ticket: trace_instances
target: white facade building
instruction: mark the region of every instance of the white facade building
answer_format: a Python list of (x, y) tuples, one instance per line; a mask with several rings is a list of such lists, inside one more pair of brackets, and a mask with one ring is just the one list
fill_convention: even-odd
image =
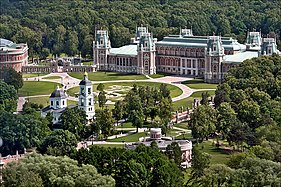
[(78, 101), (79, 99), (78, 107), (79, 109), (83, 109), (86, 113), (87, 117), (87, 120), (91, 121), (93, 118), (95, 114), (94, 103), (94, 97), (93, 92), (92, 83), (89, 79), (88, 81), (88, 75), (85, 71), (84, 78), (79, 84), (80, 87)]

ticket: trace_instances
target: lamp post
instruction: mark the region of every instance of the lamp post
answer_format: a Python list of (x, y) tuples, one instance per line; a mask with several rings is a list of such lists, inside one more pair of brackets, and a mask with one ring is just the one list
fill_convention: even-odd
[[(3, 182), (2, 175), (2, 171), (4, 164), (3, 160), (2, 162), (2, 156), (0, 152), (0, 186)], [(1, 137), (0, 138), (0, 148), (3, 144), (3, 141)]]
[(1, 155), (0, 157), (0, 185), (4, 182), (2, 177), (2, 173), (4, 165), (4, 163), (1, 158), (3, 157)]

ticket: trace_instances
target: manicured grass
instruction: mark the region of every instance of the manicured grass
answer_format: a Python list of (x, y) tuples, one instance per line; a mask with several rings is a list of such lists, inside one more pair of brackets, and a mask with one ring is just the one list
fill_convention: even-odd
[(184, 129), (188, 129), (188, 123), (177, 123), (179, 124), (176, 124), (173, 126)]
[(194, 99), (193, 97), (189, 97), (187, 98), (186, 98), (173, 102), (173, 111), (177, 111), (179, 108), (183, 106), (184, 108), (185, 111), (187, 107), (190, 108), (192, 107), (192, 102), (193, 104)]
[(139, 141), (139, 138), (147, 136), (147, 133), (145, 132), (139, 132), (141, 133), (137, 133), (122, 137), (116, 138), (117, 139), (106, 140), (109, 142), (123, 142), (121, 141), (128, 142), (135, 142)]
[(47, 96), (43, 96), (45, 97), (34, 97), (28, 98), (29, 102), (35, 103), (39, 105), (41, 104), (45, 107), (49, 105), (49, 97)]
[(71, 100), (67, 100), (67, 104), (68, 106), (72, 105), (76, 105), (74, 106), (78, 105), (78, 101)]
[[(116, 72), (91, 72), (87, 74), (89, 75), (88, 76), (89, 80), (94, 81), (104, 81), (121, 80), (142, 80), (147, 79), (144, 75), (128, 74), (124, 74)], [(67, 74), (78, 79), (83, 79), (84, 73), (82, 72), (72, 72)]]
[(190, 96), (196, 98), (200, 98), (201, 100), (202, 96), (202, 93), (209, 92), (207, 93), (211, 96), (214, 96), (215, 94), (215, 90), (210, 90), (206, 91), (199, 91), (195, 92)]
[(52, 93), (55, 89), (57, 85), (59, 85), (58, 83), (38, 81), (24, 81), (24, 84), (22, 88), (20, 89), (19, 90), (18, 95), (21, 96), (26, 96), (43, 95), (48, 95)]
[[(180, 100), (173, 102), (173, 111), (175, 111), (179, 109), (179, 108), (183, 106), (185, 111), (187, 107), (190, 108), (192, 107), (192, 104), (195, 98), (197, 98), (201, 99), (202, 93), (206, 91), (197, 91), (199, 92), (194, 92), (190, 97), (182, 99), (183, 100)], [(206, 92), (208, 92), (210, 96), (214, 96), (215, 94), (215, 90), (210, 90), (208, 91)]]
[(182, 131), (181, 131), (174, 129), (169, 129), (166, 134), (166, 136), (172, 137), (175, 136), (179, 135), (180, 132), (184, 132)]
[(182, 84), (184, 84), (189, 87), (193, 89), (216, 89), (216, 88), (218, 84), (213, 84), (205, 83), (203, 79), (193, 79), (191, 80), (190, 80), (182, 82)]
[[(34, 74), (36, 73), (32, 74), (22, 74), (23, 79), (24, 78), (27, 78), (38, 77), (38, 74)], [(39, 76), (48, 75), (46, 74), (41, 73), (40, 75), (39, 73)]]
[(159, 78), (171, 75), (172, 74), (160, 73), (156, 73), (158, 74), (149, 75), (149, 77), (153, 78), (156, 79), (154, 78)]
[(203, 149), (201, 150), (211, 155), (211, 159), (210, 160), (211, 164), (225, 164), (229, 159), (231, 155), (229, 152), (229, 151), (219, 148), (216, 148), (215, 145), (211, 145), (213, 144), (212, 140), (208, 140), (210, 141), (205, 141), (199, 144), (199, 148)]
[[(133, 87), (134, 83), (135, 84), (138, 86), (149, 86), (159, 88), (161, 84), (162, 83), (146, 82), (120, 82), (116, 83), (104, 83), (105, 89), (106, 90), (111, 88), (109, 87), (114, 85), (123, 86), (128, 86)], [(171, 93), (171, 98), (176, 97), (182, 94), (182, 90), (179, 88), (175, 86), (168, 84), (167, 83), (167, 88), (169, 89)], [(74, 94), (79, 92), (79, 87), (74, 87), (68, 90), (67, 89), (67, 93), (72, 96), (74, 96), (76, 95)], [(93, 86), (93, 90), (96, 91), (98, 90), (96, 89), (98, 84), (94, 84)], [(124, 93), (126, 93), (128, 92), (124, 90)]]
[(125, 122), (121, 124), (118, 124), (117, 128), (122, 128), (120, 129), (125, 128), (135, 128), (132, 126), (132, 122)]
[(42, 78), (43, 79), (61, 79), (61, 77), (59, 76), (51, 76)]
[(188, 133), (184, 132), (186, 133), (181, 133), (181, 135), (177, 136), (176, 139), (177, 140), (192, 139), (193, 138), (191, 133)]

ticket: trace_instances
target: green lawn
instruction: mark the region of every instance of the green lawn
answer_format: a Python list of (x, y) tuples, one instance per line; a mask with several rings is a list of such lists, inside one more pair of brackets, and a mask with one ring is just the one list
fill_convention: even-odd
[[(194, 92), (190, 97), (182, 99), (183, 100), (180, 100), (173, 102), (173, 111), (174, 111), (178, 110), (182, 105), (184, 108), (185, 111), (187, 107), (191, 108), (192, 106), (192, 104), (195, 98), (197, 98), (201, 99), (202, 93), (206, 91), (197, 91), (199, 92)], [(211, 91), (207, 91), (208, 92), (210, 96), (214, 96), (215, 94), (215, 90), (209, 90)]]
[[(89, 80), (94, 81), (104, 81), (121, 80), (142, 80), (147, 79), (144, 75), (128, 74), (124, 74), (116, 72), (91, 72), (87, 74), (89, 75), (88, 76)], [(84, 73), (85, 72), (72, 72), (67, 74), (78, 79), (83, 79)]]
[(132, 122), (125, 122), (123, 123), (118, 125), (117, 128), (122, 128), (120, 129), (125, 128), (135, 128), (132, 126)]
[(154, 78), (158, 78), (164, 77), (170, 75), (172, 74), (162, 73), (158, 73), (157, 74), (149, 75), (149, 77), (156, 79)]
[(29, 102), (35, 103), (39, 105), (41, 104), (45, 107), (49, 105), (49, 97), (47, 96), (43, 96), (45, 97), (36, 97), (28, 98)]
[(214, 147), (216, 146), (211, 144), (213, 144), (212, 141), (214, 140), (208, 140), (210, 141), (205, 141), (199, 144), (199, 148), (202, 148), (202, 152), (203, 151), (211, 155), (211, 164), (225, 164), (229, 159), (231, 155), (228, 151), (223, 149), (218, 148)]
[(193, 104), (194, 99), (193, 97), (189, 97), (187, 98), (186, 98), (173, 102), (173, 111), (177, 111), (179, 108), (183, 106), (184, 108), (185, 111), (187, 107), (191, 108), (192, 106), (192, 102)]
[(189, 87), (193, 89), (217, 89), (215, 88), (219, 85), (217, 84), (213, 84), (205, 83), (203, 79), (194, 79), (190, 80), (182, 82), (182, 84), (184, 84)]
[(207, 92), (209, 92), (207, 93), (211, 96), (214, 96), (215, 94), (215, 90), (211, 90), (207, 91), (199, 91), (195, 92), (190, 96), (196, 98), (200, 98), (201, 100), (202, 96), (202, 93)]
[(190, 129), (188, 127), (188, 123), (179, 123), (177, 124), (176, 124), (173, 126), (184, 129)]
[[(159, 88), (161, 84), (162, 83), (146, 82), (120, 82), (116, 83), (104, 83), (105, 89), (106, 90), (111, 88), (109, 87), (115, 85), (124, 86), (128, 86), (133, 87), (134, 83), (135, 84), (138, 86), (149, 86)], [(167, 86), (171, 93), (171, 98), (176, 97), (182, 94), (182, 90), (179, 88), (175, 86), (168, 84), (167, 85)], [(79, 87), (74, 87), (68, 90), (67, 89), (67, 93), (72, 96), (74, 96), (76, 95), (74, 94), (79, 92)], [(94, 84), (93, 86), (93, 90), (96, 91), (98, 90), (96, 89), (98, 84)], [(124, 93), (126, 93), (128, 92), (124, 90)]]
[(122, 137), (116, 138), (117, 139), (106, 140), (109, 142), (123, 142), (121, 141), (128, 142), (135, 142), (139, 141), (139, 138), (147, 136), (147, 133), (145, 132), (139, 132), (141, 133), (137, 133)]
[(59, 85), (58, 83), (38, 81), (24, 81), (24, 84), (22, 88), (20, 89), (19, 90), (18, 95), (21, 96), (27, 96), (44, 95), (48, 95), (52, 93), (55, 89), (57, 85)]
[[(24, 78), (27, 78), (38, 77), (38, 74), (34, 74), (36, 73), (32, 74), (22, 74), (23, 79)], [(40, 73), (39, 76), (48, 75), (46, 74)]]
[(183, 135), (183, 133), (175, 138), (177, 139), (176, 140), (190, 139), (192, 139), (193, 138), (191, 133), (184, 133)]
[(43, 79), (61, 79), (61, 77), (59, 76), (51, 76), (42, 78)]
[(78, 105), (78, 101), (71, 100), (67, 100), (67, 104), (68, 106), (73, 105)]
[(178, 132), (183, 132), (175, 129), (169, 129), (166, 134), (166, 136), (171, 137), (176, 136), (180, 133)]

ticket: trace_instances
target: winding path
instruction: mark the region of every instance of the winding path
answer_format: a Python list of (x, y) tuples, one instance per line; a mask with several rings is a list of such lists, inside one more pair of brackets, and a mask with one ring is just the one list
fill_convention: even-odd
[[(182, 94), (176, 97), (172, 98), (173, 103), (174, 102), (191, 96), (193, 92), (199, 91), (216, 90), (214, 89), (200, 89), (196, 90), (192, 89), (185, 85), (180, 83), (187, 80), (191, 80), (194, 78), (190, 78), (181, 76), (175, 76), (177, 75), (173, 76), (168, 76), (154, 79), (148, 76), (145, 76), (149, 79), (141, 80), (123, 80), (101, 81), (92, 81), (93, 84), (105, 83), (132, 82), (147, 82), (164, 83), (173, 85), (181, 89), (182, 90)], [(39, 81), (53, 82), (57, 83), (62, 84), (65, 86), (65, 90), (78, 86), (81, 80), (76, 78), (72, 77), (66, 73), (50, 73), (50, 74), (42, 76), (29, 78), (24, 78), (25, 81), (37, 81), (39, 78)], [(26, 97), (19, 97), (18, 102), (17, 111), (22, 111), (23, 103), (24, 105)], [(43, 79), (47, 77), (52, 77), (50, 76), (58, 76), (62, 78), (60, 79)], [(68, 99), (71, 100), (76, 100), (77, 102), (77, 98), (69, 96)], [(32, 96), (35, 97), (40, 97), (40, 95), (36, 96)], [(110, 103), (106, 103), (109, 104), (115, 104), (112, 102)]]

